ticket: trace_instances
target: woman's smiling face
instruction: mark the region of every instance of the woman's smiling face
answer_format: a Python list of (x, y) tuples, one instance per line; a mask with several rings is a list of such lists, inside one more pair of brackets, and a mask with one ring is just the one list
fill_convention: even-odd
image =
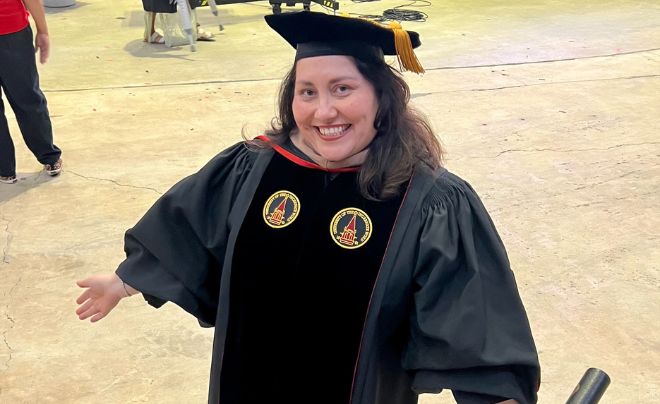
[(335, 55), (305, 58), (296, 62), (296, 76), (292, 108), (297, 130), (290, 135), (294, 144), (318, 164), (328, 168), (336, 168), (359, 165), (363, 162), (368, 152), (367, 148), (376, 135), (374, 123), (378, 108), (378, 102), (374, 87), (358, 70), (352, 57)]

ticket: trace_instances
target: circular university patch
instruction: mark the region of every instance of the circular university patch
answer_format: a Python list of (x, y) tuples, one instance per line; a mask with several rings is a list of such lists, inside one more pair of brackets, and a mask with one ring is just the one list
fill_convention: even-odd
[(263, 217), (267, 225), (273, 228), (283, 228), (291, 224), (298, 216), (300, 208), (300, 200), (292, 193), (285, 190), (280, 190), (271, 195), (266, 202), (263, 209)]
[(364, 245), (370, 238), (372, 231), (372, 222), (365, 212), (357, 208), (346, 208), (339, 211), (333, 218), (330, 225), (330, 233), (332, 238), (336, 244), (343, 248), (350, 249), (355, 249)]

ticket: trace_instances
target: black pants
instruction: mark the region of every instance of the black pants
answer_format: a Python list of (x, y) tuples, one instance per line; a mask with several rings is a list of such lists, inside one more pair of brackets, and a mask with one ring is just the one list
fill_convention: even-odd
[(13, 34), (0, 35), (0, 176), (10, 176), (15, 175), (16, 166), (14, 145), (9, 132), (2, 95), (3, 92), (12, 108), (26, 144), (41, 164), (53, 164), (59, 159), (61, 152), (59, 148), (53, 144), (52, 128), (45, 96), (40, 89), (33, 42), (32, 29), (28, 26), (24, 29)]

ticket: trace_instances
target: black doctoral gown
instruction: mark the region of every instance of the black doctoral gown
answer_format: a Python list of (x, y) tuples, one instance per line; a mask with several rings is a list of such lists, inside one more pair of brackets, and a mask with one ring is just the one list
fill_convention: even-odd
[[(540, 379), (539, 364), (529, 325), (503, 245), (483, 205), (469, 184), (444, 169), (432, 170), (420, 166), (412, 177), (404, 195), (371, 292), (359, 344), (349, 399), (349, 404), (416, 404), (418, 394), (451, 389), (459, 403), (488, 403), (511, 397), (521, 403), (534, 403)], [(254, 151), (240, 143), (219, 154), (197, 173), (179, 182), (158, 201), (125, 237), (126, 260), (117, 268), (117, 274), (128, 284), (141, 291), (148, 302), (157, 308), (169, 300), (204, 322), (215, 326), (209, 394), (209, 403), (218, 403), (221, 398), (223, 363), (230, 319), (230, 282), (237, 238), (265, 171), (276, 152), (272, 150)]]

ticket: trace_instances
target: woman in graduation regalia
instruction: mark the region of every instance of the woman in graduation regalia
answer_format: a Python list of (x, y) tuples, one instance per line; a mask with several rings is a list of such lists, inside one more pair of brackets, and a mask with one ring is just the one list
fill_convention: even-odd
[(296, 49), (295, 64), (281, 85), (278, 120), (264, 137), (239, 143), (220, 153), (201, 170), (172, 187), (125, 236), (126, 258), (114, 274), (93, 276), (77, 283), (86, 290), (78, 298), (80, 319), (101, 320), (124, 297), (139, 293), (155, 308), (170, 300), (215, 329), (208, 403), (245, 404), (265, 402), (343, 404), (415, 404), (419, 394), (451, 389), (458, 403), (535, 402), (539, 381), (539, 364), (529, 326), (504, 247), (484, 207), (469, 184), (441, 167), (441, 148), (426, 120), (409, 107), (409, 89), (399, 73), (384, 62), (384, 54), (397, 56), (404, 70), (422, 71), (412, 49), (420, 44), (418, 34), (357, 19), (306, 12), (266, 16), (267, 23)]

